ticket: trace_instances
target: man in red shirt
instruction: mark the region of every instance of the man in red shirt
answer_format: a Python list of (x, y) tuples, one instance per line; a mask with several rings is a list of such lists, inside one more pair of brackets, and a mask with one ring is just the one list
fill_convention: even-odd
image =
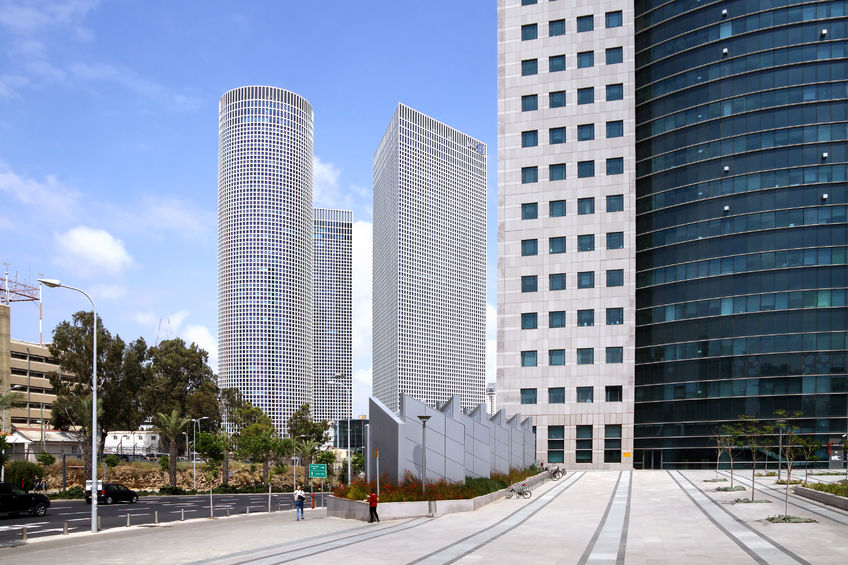
[(369, 523), (373, 523), (374, 521), (378, 522), (380, 521), (377, 512), (377, 506), (379, 499), (375, 491), (372, 490), (370, 497), (366, 499), (369, 503), (370, 513)]

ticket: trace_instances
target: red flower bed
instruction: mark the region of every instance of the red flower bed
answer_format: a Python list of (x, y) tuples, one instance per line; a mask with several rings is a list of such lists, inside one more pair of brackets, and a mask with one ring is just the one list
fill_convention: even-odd
[[(523, 470), (512, 469), (509, 474), (492, 474), (491, 478), (475, 479), (467, 478), (465, 482), (427, 481), (426, 492), (422, 493), (421, 479), (407, 471), (399, 484), (390, 483), (382, 474), (380, 482), (380, 502), (408, 502), (412, 501), (468, 499), (499, 490), (540, 472), (539, 468), (533, 467)], [(332, 493), (337, 497), (364, 501), (376, 487), (376, 481), (369, 482), (362, 479), (356, 479), (350, 485), (337, 487)]]

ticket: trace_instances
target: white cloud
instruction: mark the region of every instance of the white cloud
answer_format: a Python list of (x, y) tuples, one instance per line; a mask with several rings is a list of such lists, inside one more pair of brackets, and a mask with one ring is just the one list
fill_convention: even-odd
[(7, 0), (0, 3), (0, 27), (6, 28), (17, 35), (28, 36), (43, 28), (59, 26), (74, 25), (80, 21), (86, 14), (98, 4), (98, 0), (61, 0), (55, 1)]
[(124, 297), (127, 293), (127, 288), (121, 285), (109, 284), (101, 284), (92, 287), (92, 293), (96, 300), (117, 300)]
[(370, 366), (365, 369), (355, 370), (353, 378), (353, 393), (354, 397), (353, 408), (353, 417), (363, 414), (368, 414), (368, 399), (372, 393), (372, 371)]
[(194, 108), (199, 105), (200, 101), (187, 95), (175, 93), (163, 85), (145, 78), (129, 68), (100, 63), (99, 64), (77, 63), (70, 66), (68, 70), (72, 77), (87, 83), (94, 82), (112, 83), (123, 87), (137, 95), (171, 106), (178, 106)]
[(108, 231), (79, 226), (64, 233), (55, 233), (54, 237), (59, 253), (56, 259), (57, 263), (73, 271), (86, 276), (101, 275), (120, 275), (124, 269), (133, 265), (133, 260), (126, 250), (122, 241), (113, 237)]
[(216, 212), (199, 208), (194, 202), (170, 196), (147, 195), (140, 203), (129, 206), (108, 206), (106, 217), (114, 218), (123, 229), (131, 230), (135, 233), (143, 232), (146, 238), (164, 239), (168, 235), (175, 234), (185, 238), (214, 238), (216, 226)]
[(495, 307), (487, 303), (486, 306), (486, 383), (496, 382), (497, 346), (497, 312)]
[(202, 325), (195, 325), (189, 324), (181, 334), (187, 344), (195, 343), (209, 354), (208, 364), (216, 374), (218, 370), (218, 354), (217, 339), (208, 328)]
[[(338, 181), (341, 171), (333, 163), (321, 161), (316, 155), (313, 159), (313, 201), (318, 203), (325, 202), (332, 202), (338, 194)], [(335, 207), (331, 203), (326, 207)]]
[(354, 404), (357, 409), (367, 411), (367, 399), (371, 392), (372, 338), (372, 223), (357, 221), (353, 225), (352, 260), (353, 267), (352, 278), (352, 340), (354, 380)]
[(189, 310), (182, 309), (165, 317), (160, 320), (161, 331), (160, 332), (160, 340), (169, 339), (181, 334), (181, 328), (183, 323), (189, 315)]
[(153, 327), (156, 322), (156, 319), (154, 314), (150, 312), (137, 312), (131, 315), (131, 319), (140, 325), (148, 327)]
[(53, 216), (69, 216), (73, 214), (80, 196), (78, 192), (67, 187), (53, 175), (48, 175), (43, 181), (27, 178), (17, 173), (4, 163), (0, 162), (0, 192), (23, 204), (38, 206), (42, 215)]

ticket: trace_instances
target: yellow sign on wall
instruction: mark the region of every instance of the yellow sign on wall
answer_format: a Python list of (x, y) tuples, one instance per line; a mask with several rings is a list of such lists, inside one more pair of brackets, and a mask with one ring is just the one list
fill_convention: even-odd
[(623, 456), (625, 457), (629, 457), (631, 456), (631, 452), (623, 452)]

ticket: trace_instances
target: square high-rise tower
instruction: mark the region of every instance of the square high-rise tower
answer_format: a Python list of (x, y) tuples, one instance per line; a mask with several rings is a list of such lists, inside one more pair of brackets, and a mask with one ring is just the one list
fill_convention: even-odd
[(400, 103), (374, 156), (373, 335), (373, 394), (392, 410), (397, 410), (401, 392), (434, 406), (458, 393), (466, 408), (483, 402), (485, 386), (486, 198), (486, 145), (477, 140)]
[(313, 212), (314, 231), (313, 272), (313, 342), (314, 346), (313, 393), (312, 415), (314, 420), (337, 420), (351, 417), (352, 401), (352, 211), (316, 208)]
[(537, 454), (541, 460), (579, 468), (625, 468), (631, 465), (634, 407), (635, 249), (634, 54), (633, 9), (616, 2), (537, 2), (526, 0), (498, 0), (498, 253), (498, 353), (497, 390), (499, 407), (534, 418), (537, 429)]

